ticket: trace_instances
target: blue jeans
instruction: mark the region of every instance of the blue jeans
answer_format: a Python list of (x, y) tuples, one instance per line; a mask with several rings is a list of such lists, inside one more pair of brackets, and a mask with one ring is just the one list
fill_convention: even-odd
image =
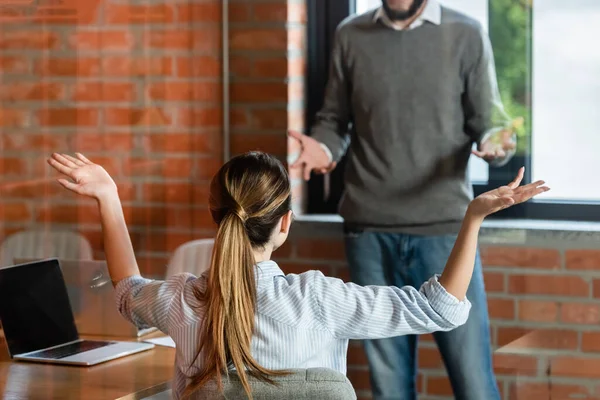
[[(417, 288), (435, 274), (442, 272), (456, 239), (456, 235), (440, 236), (419, 236), (390, 233), (360, 232), (346, 232), (346, 251), (352, 281), (360, 285), (388, 285), (400, 287), (409, 285)], [(493, 373), (487, 305), (480, 259), (478, 253), (473, 277), (466, 296), (473, 303), (470, 315), (466, 324), (450, 332), (436, 332), (434, 337), (445, 364), (456, 400), (499, 400), (500, 396)], [(416, 399), (417, 352), (418, 336), (408, 335), (388, 339), (363, 341), (369, 363), (373, 400), (407, 400)]]

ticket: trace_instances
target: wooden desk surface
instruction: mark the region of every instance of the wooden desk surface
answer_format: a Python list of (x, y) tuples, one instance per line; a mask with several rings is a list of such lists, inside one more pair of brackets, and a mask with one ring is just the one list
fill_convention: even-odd
[(0, 397), (7, 399), (79, 399), (99, 400), (115, 399), (159, 385), (171, 380), (172, 376), (175, 354), (175, 349), (161, 346), (157, 346), (152, 350), (111, 361), (91, 367), (77, 367), (12, 361), (8, 355), (4, 338), (0, 336)]

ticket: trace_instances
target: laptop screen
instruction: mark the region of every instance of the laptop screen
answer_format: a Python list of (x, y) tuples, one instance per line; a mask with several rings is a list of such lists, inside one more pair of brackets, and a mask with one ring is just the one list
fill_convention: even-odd
[(10, 354), (17, 355), (58, 345), (79, 339), (58, 259), (42, 261), (0, 269), (0, 317)]

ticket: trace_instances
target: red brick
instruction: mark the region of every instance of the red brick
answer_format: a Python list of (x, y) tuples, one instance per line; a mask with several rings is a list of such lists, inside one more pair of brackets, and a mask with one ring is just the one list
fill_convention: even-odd
[(174, 22), (174, 6), (161, 4), (151, 5), (126, 5), (110, 3), (105, 6), (105, 21), (112, 24), (151, 23), (167, 23)]
[(251, 9), (250, 8), (250, 4), (246, 3), (230, 2), (228, 5), (228, 15), (230, 22), (236, 23), (237, 22), (246, 22), (250, 20)]
[(0, 74), (23, 74), (29, 72), (29, 61), (23, 57), (5, 56), (0, 58)]
[(448, 378), (449, 377), (427, 377), (427, 394), (433, 395), (446, 396), (452, 396), (453, 392), (452, 387)]
[(565, 323), (584, 324), (593, 324), (595, 325), (600, 323), (600, 306), (597, 304), (575, 303), (563, 303), (561, 306), (561, 322)]
[(187, 3), (189, 4), (182, 4), (177, 6), (177, 20), (180, 22), (194, 23), (195, 22), (211, 22), (220, 23), (222, 18), (222, 9), (221, 2), (217, 1), (210, 1), (196, 4)]
[(73, 100), (79, 102), (129, 102), (134, 100), (136, 96), (135, 91), (135, 87), (133, 83), (119, 83), (97, 82), (77, 82), (73, 90)]
[(59, 43), (56, 34), (47, 30), (40, 30), (24, 29), (22, 30), (4, 30), (0, 31), (0, 49), (37, 50), (48, 50), (56, 48)]
[(418, 362), (419, 368), (432, 369), (437, 369), (443, 367), (443, 362), (440, 354), (438, 348), (420, 347), (418, 350)]
[(0, 127), (22, 127), (26, 125), (27, 121), (27, 117), (26, 113), (22, 110), (14, 109), (0, 109)]
[(596, 298), (600, 298), (600, 279), (594, 279), (593, 282), (593, 296)]
[(143, 146), (146, 151), (153, 153), (203, 153), (207, 154), (216, 152), (220, 138), (217, 138), (218, 133), (206, 133), (191, 132), (187, 133), (170, 133), (148, 134), (143, 137)]
[(219, 102), (222, 96), (222, 86), (216, 82), (162, 82), (149, 85), (148, 90), (149, 98), (153, 100), (197, 102)]
[(148, 183), (143, 185), (142, 193), (144, 201), (151, 202), (192, 204), (199, 205), (208, 204), (208, 184), (171, 183), (163, 182), (165, 183)]
[(199, 239), (199, 237), (195, 237), (188, 233), (173, 233), (175, 232), (163, 233), (148, 230), (139, 236), (139, 248), (145, 251), (152, 252), (172, 252), (181, 245), (192, 240)]
[(600, 352), (600, 332), (582, 332), (582, 351), (587, 352)]
[(499, 347), (507, 346), (510, 349), (566, 349), (575, 350), (578, 346), (578, 331), (551, 329), (530, 329), (518, 327), (497, 327), (497, 342)]
[(3, 133), (1, 138), (4, 149), (8, 151), (40, 151), (49, 152), (67, 148), (67, 135), (63, 135), (54, 133), (38, 134), (8, 133)]
[(600, 250), (585, 250), (567, 250), (565, 254), (566, 262), (566, 268), (576, 270), (590, 270), (588, 271), (600, 270)]
[(98, 111), (94, 109), (85, 109), (81, 108), (77, 109), (64, 109), (43, 109), (38, 112), (38, 119), (41, 126), (83, 126), (98, 127)]
[(260, 129), (281, 130), (283, 134), (288, 127), (288, 120), (291, 114), (287, 110), (282, 108), (268, 109), (258, 108), (260, 109), (254, 109), (250, 111), (250, 123), (253, 128)]
[(3, 84), (0, 94), (0, 100), (7, 101), (47, 100), (48, 101), (62, 99), (64, 96), (64, 86), (60, 83), (44, 83), (22, 82), (10, 82), (12, 83)]
[(282, 27), (278, 29), (257, 29), (235, 28), (230, 29), (229, 37), (230, 49), (233, 50), (288, 50), (288, 37), (289, 31)]
[(143, 39), (143, 43), (153, 49), (182, 50), (192, 50), (208, 52), (215, 52), (221, 48), (221, 31), (216, 25), (215, 27), (209, 27), (195, 28), (191, 30), (181, 29), (156, 31), (147, 32)]
[(125, 219), (128, 225), (135, 226), (167, 227), (168, 226), (174, 227), (178, 224), (175, 223), (176, 217), (176, 210), (172, 207), (166, 207), (164, 204), (159, 206), (150, 206), (138, 207), (124, 206), (123, 208)]
[(511, 320), (515, 318), (515, 304), (514, 300), (508, 299), (488, 298), (488, 309), (490, 318), (495, 319), (506, 319)]
[(563, 356), (563, 357), (559, 356), (550, 360), (550, 366), (549, 370), (552, 377), (574, 377), (581, 378), (600, 379), (600, 358), (590, 358)]
[(79, 31), (72, 34), (68, 41), (69, 48), (79, 51), (105, 51), (132, 50), (135, 44), (133, 36), (130, 31), (120, 31)]
[(222, 109), (219, 107), (206, 107), (198, 106), (191, 108), (179, 108), (178, 120), (177, 121), (178, 126), (185, 127), (202, 127), (206, 128), (211, 127), (217, 127), (221, 126), (223, 119)]
[(97, 133), (93, 134), (83, 133), (78, 133), (72, 136), (72, 144), (71, 146), (75, 151), (82, 152), (115, 151), (128, 152), (132, 150), (133, 146), (133, 135), (129, 133)]
[(293, 246), (290, 241), (286, 241), (283, 245), (276, 250), (274, 254), (276, 258), (280, 259), (281, 258), (289, 258), (292, 256), (293, 250)]
[(216, 78), (221, 76), (222, 68), (222, 64), (220, 58), (216, 56), (205, 56), (197, 55), (199, 56), (185, 57), (181, 57), (177, 59), (177, 76), (182, 77), (212, 77)]
[(193, 229), (214, 229), (216, 233), (217, 225), (213, 219), (208, 207), (204, 208), (200, 207), (197, 207), (190, 210), (191, 219), (188, 216), (188, 223), (191, 223), (190, 228)]
[(114, 108), (105, 110), (105, 124), (108, 126), (166, 126), (172, 123), (170, 115), (160, 108), (154, 107), (145, 109), (133, 108)]
[(484, 280), (485, 288), (486, 292), (504, 292), (505, 288), (505, 284), (504, 283), (505, 279), (505, 275), (501, 273), (488, 272), (484, 272)]
[(158, 279), (162, 279), (166, 272), (166, 266), (169, 260), (169, 257), (163, 256), (157, 256), (153, 255), (151, 256), (138, 256), (136, 257), (138, 265), (143, 276), (148, 277), (154, 277)]
[(156, 159), (151, 160), (143, 159), (132, 159), (127, 161), (124, 167), (125, 175), (144, 176), (155, 176), (163, 178), (187, 178), (194, 177), (197, 179), (210, 179), (221, 166), (221, 160), (210, 158), (201, 158), (194, 160), (190, 158), (172, 158)]
[(370, 387), (370, 382), (369, 371), (365, 369), (351, 369), (347, 371), (347, 376), (355, 390), (370, 390), (371, 386)]
[(253, 76), (253, 63), (252, 58), (248, 55), (232, 54), (229, 60), (229, 71), (232, 77), (237, 78), (247, 78)]
[(231, 151), (233, 155), (240, 154), (250, 151), (258, 150), (272, 154), (283, 156), (287, 154), (287, 137), (283, 134), (234, 134), (231, 137)]
[(85, 76), (93, 76), (100, 73), (100, 60), (97, 58), (42, 58), (35, 64), (35, 72), (43, 76), (45, 75), (54, 76), (70, 76), (74, 77)]
[(343, 241), (322, 239), (318, 240), (302, 239), (296, 242), (296, 252), (298, 258), (313, 259), (340, 260), (345, 260), (344, 242)]
[(524, 300), (519, 301), (519, 319), (523, 321), (534, 322), (556, 322), (558, 314), (558, 305), (556, 302), (546, 301)]
[(153, 57), (147, 56), (143, 57), (127, 56), (108, 56), (103, 58), (102, 63), (102, 76), (126, 77), (135, 76), (161, 76), (173, 74), (173, 60), (168, 57)]
[(336, 271), (335, 276), (345, 282), (351, 282), (351, 280), (348, 268), (346, 267), (342, 268), (336, 268)]
[(65, 190), (52, 177), (47, 179), (33, 180), (28, 180), (24, 181), (21, 179), (10, 182), (5, 181), (0, 186), (0, 197), (4, 199), (38, 199), (41, 197), (45, 199), (53, 198), (59, 195), (72, 198), (70, 193)]
[(2, 202), (0, 205), (0, 220), (3, 222), (24, 222), (30, 219), (31, 215), (28, 208), (26, 204), (22, 203), (8, 203)]
[(348, 353), (347, 360), (349, 365), (357, 366), (358, 365), (368, 365), (368, 360), (362, 344), (358, 343), (351, 343), (348, 348)]
[(538, 364), (538, 360), (536, 357), (502, 353), (495, 352), (493, 356), (493, 364), (496, 374), (509, 376), (513, 377), (518, 376), (533, 376), (537, 375)]
[(516, 294), (538, 294), (564, 296), (583, 297), (588, 297), (590, 290), (589, 283), (581, 277), (575, 276), (525, 275), (515, 275), (509, 277), (509, 292)]
[(230, 109), (230, 120), (232, 127), (237, 128), (246, 128), (250, 127), (249, 112), (246, 107), (235, 107)]
[(53, 205), (41, 205), (38, 209), (37, 221), (44, 222), (58, 223), (85, 224), (85, 223), (96, 224), (100, 223), (100, 218), (98, 208), (96, 205), (81, 204), (77, 205), (65, 204), (57, 204)]
[(14, 175), (15, 176), (22, 176), (27, 173), (27, 165), (24, 159), (20, 158), (12, 157), (4, 157), (0, 159), (0, 173), (1, 177)]
[(487, 246), (482, 248), (481, 254), (483, 264), (487, 266), (500, 266), (515, 267), (532, 268), (555, 269), (559, 269), (561, 264), (560, 254), (558, 250), (550, 249), (527, 248), (519, 247), (491, 247)]
[(231, 86), (231, 102), (283, 102), (287, 101), (288, 95), (288, 84), (282, 81), (283, 82), (234, 82)]
[(585, 386), (575, 385), (569, 385), (545, 382), (512, 382), (510, 386), (510, 400), (523, 400), (546, 399), (561, 400), (574, 399), (578, 398), (591, 400), (589, 391)]
[(253, 4), (253, 17), (255, 21), (260, 22), (288, 22), (288, 2), (283, 2), (281, 3), (257, 3)]

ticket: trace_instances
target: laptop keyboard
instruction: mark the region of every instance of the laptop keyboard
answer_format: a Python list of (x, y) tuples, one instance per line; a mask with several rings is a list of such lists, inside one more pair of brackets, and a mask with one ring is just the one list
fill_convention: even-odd
[(108, 346), (116, 342), (100, 341), (82, 341), (47, 350), (44, 350), (29, 354), (28, 357), (33, 358), (60, 359), (99, 348)]

